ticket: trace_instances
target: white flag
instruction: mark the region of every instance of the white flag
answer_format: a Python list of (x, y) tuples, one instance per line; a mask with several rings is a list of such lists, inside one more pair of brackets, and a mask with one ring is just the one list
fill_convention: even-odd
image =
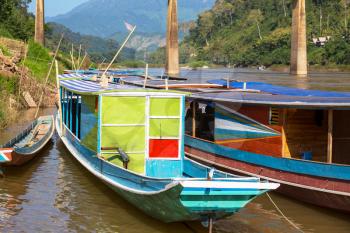
[(125, 21), (124, 22), (124, 23), (126, 27), (126, 28), (128, 31), (132, 31), (134, 28), (134, 26), (130, 24)]

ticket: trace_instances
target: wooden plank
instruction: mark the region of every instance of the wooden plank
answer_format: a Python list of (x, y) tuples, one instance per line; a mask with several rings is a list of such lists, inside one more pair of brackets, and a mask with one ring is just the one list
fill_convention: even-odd
[(333, 110), (329, 110), (328, 113), (328, 138), (327, 155), (327, 163), (332, 163), (333, 159)]
[(287, 109), (283, 109), (282, 124), (282, 157), (287, 158), (291, 158), (291, 154), (290, 154), (287, 142), (286, 132), (287, 122)]

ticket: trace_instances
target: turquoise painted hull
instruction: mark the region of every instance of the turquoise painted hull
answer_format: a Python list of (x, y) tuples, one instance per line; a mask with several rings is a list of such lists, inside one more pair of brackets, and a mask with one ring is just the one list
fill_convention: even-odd
[[(142, 176), (116, 166), (98, 158), (94, 152), (81, 145), (79, 140), (72, 135), (69, 130), (65, 130), (64, 136), (60, 135), (63, 142), (74, 157), (88, 170), (122, 197), (145, 213), (155, 218), (165, 222), (173, 222), (202, 220), (207, 220), (208, 218), (219, 219), (234, 214), (257, 196), (268, 190), (260, 189), (236, 189), (230, 188), (223, 190), (220, 188), (211, 187), (209, 188), (192, 186), (186, 182), (195, 180), (194, 178), (206, 182), (209, 168), (203, 166), (190, 160), (185, 159), (184, 172), (184, 177), (176, 178), (160, 179)], [(220, 184), (222, 180), (234, 183), (242, 182), (252, 184), (261, 183), (257, 178), (236, 178), (231, 175), (215, 170), (211, 184)], [(60, 133), (58, 121), (56, 121), (56, 127)]]

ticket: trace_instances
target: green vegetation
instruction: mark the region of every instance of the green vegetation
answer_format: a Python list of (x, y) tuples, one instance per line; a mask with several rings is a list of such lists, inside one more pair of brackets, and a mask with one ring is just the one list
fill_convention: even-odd
[(31, 0), (0, 0), (0, 36), (2, 36), (19, 39), (24, 40), (29, 40), (34, 33), (34, 16), (27, 12), (27, 7)]
[[(37, 80), (43, 82), (48, 72), (49, 66), (51, 62), (52, 59), (49, 53), (49, 50), (36, 43), (32, 40), (30, 40), (28, 44), (28, 47), (27, 58), (25, 62), (25, 66), (29, 68), (33, 76), (37, 78)], [(53, 71), (52, 74), (53, 78), (54, 76)]]
[[(277, 1), (273, 0), (251, 0), (247, 1), (237, 0), (217, 0), (213, 8), (201, 14), (198, 18), (195, 25), (191, 27), (189, 34), (185, 38), (180, 47), (180, 57), (181, 63), (191, 63), (195, 61), (206, 61), (212, 64), (225, 65), (249, 66), (262, 65), (268, 66), (273, 65), (289, 65), (290, 55), (292, 14), (292, 0)], [(348, 1), (344, 0), (306, 0), (307, 16), (307, 27), (308, 57), (310, 65), (325, 65), (329, 66), (350, 64), (350, 45), (349, 28), (350, 15)], [(324, 46), (319, 47), (313, 44), (312, 38), (331, 36), (330, 41)], [(164, 62), (164, 47), (150, 56), (152, 62)]]
[(13, 77), (6, 77), (2, 75), (0, 75), (0, 90), (9, 94), (16, 94), (16, 93), (18, 89), (18, 85), (17, 78)]
[(118, 62), (118, 66), (130, 68), (144, 68), (146, 64), (142, 61), (134, 60), (125, 60), (127, 61), (123, 61), (119, 63)]
[(208, 62), (204, 61), (193, 61), (189, 63), (189, 67), (193, 68), (194, 69), (201, 68), (205, 66), (209, 66)]

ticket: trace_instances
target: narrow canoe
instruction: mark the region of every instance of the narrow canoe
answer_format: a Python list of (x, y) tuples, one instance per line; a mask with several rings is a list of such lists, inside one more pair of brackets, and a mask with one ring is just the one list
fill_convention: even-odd
[(0, 147), (0, 164), (2, 159), (4, 166), (18, 166), (22, 165), (26, 163), (35, 157), (44, 147), (49, 141), (51, 139), (55, 129), (53, 115), (49, 116), (43, 116), (32, 122), (25, 130), (5, 144)]

